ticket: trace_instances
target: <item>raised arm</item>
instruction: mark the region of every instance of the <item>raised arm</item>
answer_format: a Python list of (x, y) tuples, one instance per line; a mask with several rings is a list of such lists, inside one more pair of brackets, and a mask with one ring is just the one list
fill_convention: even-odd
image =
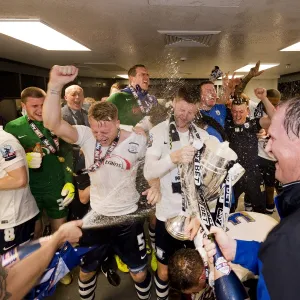
[(61, 93), (63, 86), (75, 79), (78, 73), (78, 69), (73, 66), (62, 66), (54, 65), (50, 72), (50, 77), (48, 85), (47, 94), (43, 107), (43, 118), (44, 126), (69, 143), (75, 143), (78, 138), (77, 130), (61, 118), (61, 110), (60, 99)]
[(241, 95), (252, 78), (260, 76), (264, 71), (259, 71), (260, 65), (260, 61), (258, 61), (255, 66), (256, 67), (251, 68), (251, 69), (247, 75), (241, 80), (239, 84), (235, 87), (234, 94), (235, 97), (240, 97), (240, 95)]
[(267, 115), (268, 116), (261, 117), (259, 121), (262, 128), (266, 129), (270, 126), (271, 120), (273, 116), (276, 111), (275, 107), (272, 104), (267, 97), (267, 93), (266, 89), (262, 88), (256, 88), (254, 91), (257, 98), (261, 100), (265, 108)]

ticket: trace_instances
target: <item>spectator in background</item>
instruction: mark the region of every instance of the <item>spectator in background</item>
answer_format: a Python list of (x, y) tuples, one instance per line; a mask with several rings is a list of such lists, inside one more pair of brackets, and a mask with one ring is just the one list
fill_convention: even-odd
[(89, 109), (92, 104), (96, 103), (96, 100), (94, 98), (90, 97), (85, 97), (87, 98), (84, 98), (83, 106), (82, 106), (85, 111), (86, 109), (87, 113)]
[(67, 103), (62, 109), (62, 118), (67, 122), (72, 125), (82, 125), (89, 126), (88, 120), (87, 111), (83, 109), (84, 95), (83, 89), (80, 86), (76, 85), (71, 85), (65, 89), (65, 97), (64, 97)]
[(113, 95), (113, 94), (121, 92), (121, 90), (125, 88), (126, 86), (126, 85), (119, 82), (114, 83), (112, 86), (111, 85), (109, 96)]

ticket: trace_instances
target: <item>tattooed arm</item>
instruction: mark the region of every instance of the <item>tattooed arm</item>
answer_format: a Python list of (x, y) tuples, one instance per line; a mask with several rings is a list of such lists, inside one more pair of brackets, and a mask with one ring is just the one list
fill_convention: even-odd
[(263, 73), (263, 71), (259, 71), (260, 63), (260, 61), (258, 61), (255, 66), (256, 67), (251, 68), (250, 72), (243, 78), (238, 86), (236, 86), (234, 93), (234, 95), (235, 97), (239, 97), (243, 92), (245, 90), (246, 86), (253, 77), (257, 77)]
[(67, 240), (71, 243), (77, 242), (82, 234), (80, 228), (83, 221), (79, 220), (66, 223), (61, 226), (58, 231), (54, 233), (48, 241), (41, 244), (41, 248), (34, 252), (30, 255), (9, 268), (3, 268), (0, 260), (0, 300), (19, 300), (24, 298), (24, 297), (36, 283), (43, 273), (52, 259), (57, 249)]

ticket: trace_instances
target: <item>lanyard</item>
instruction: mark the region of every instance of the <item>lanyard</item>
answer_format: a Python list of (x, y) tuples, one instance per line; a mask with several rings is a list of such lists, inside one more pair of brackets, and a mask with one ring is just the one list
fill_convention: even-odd
[(118, 129), (118, 131), (117, 136), (109, 147), (104, 157), (100, 158), (101, 152), (101, 148), (102, 148), (101, 144), (97, 141), (96, 142), (94, 154), (94, 164), (89, 167), (89, 168), (78, 171), (76, 174), (77, 175), (88, 174), (86, 173), (94, 172), (100, 167), (102, 163), (106, 160), (116, 147), (119, 141), (120, 137), (120, 129)]
[(44, 145), (50, 150), (53, 154), (59, 151), (59, 141), (58, 137), (50, 132), (52, 138), (55, 144), (56, 148), (56, 150), (49, 141), (39, 129), (32, 120), (29, 119), (27, 115), (27, 120), (31, 128)]
[(148, 114), (152, 106), (151, 104), (152, 102), (150, 98), (149, 94), (146, 94), (145, 98), (146, 98), (145, 100), (141, 101), (136, 91), (133, 87), (129, 85), (129, 88), (132, 93), (132, 94), (137, 102), (140, 109), (143, 114)]

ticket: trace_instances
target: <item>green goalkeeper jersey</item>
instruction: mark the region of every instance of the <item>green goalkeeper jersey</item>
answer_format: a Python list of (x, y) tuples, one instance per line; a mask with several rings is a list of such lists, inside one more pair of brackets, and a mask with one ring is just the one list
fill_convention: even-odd
[[(32, 152), (37, 143), (41, 144), (44, 155), (42, 161), (41, 167), (38, 169), (29, 169), (30, 183), (30, 187), (33, 193), (41, 191), (50, 191), (67, 182), (72, 182), (72, 145), (68, 144), (59, 138), (59, 151), (53, 154), (41, 141), (29, 124), (26, 117), (23, 116), (6, 124), (5, 131), (15, 136), (19, 141), (25, 150), (25, 152)], [(35, 121), (33, 122), (56, 150), (56, 147), (49, 130), (43, 126), (43, 122)]]

